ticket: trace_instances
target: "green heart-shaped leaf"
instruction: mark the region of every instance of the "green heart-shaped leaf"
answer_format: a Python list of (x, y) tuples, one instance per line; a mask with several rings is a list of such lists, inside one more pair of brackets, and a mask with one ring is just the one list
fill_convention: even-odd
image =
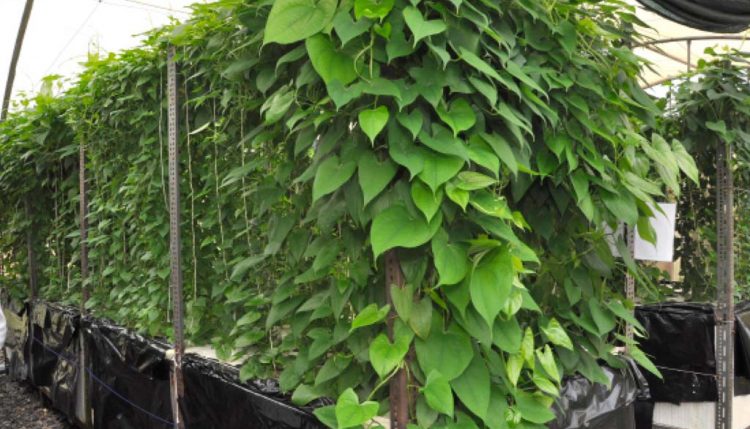
[(394, 205), (380, 212), (373, 220), (370, 234), (371, 244), (375, 258), (387, 250), (397, 247), (414, 248), (428, 242), (442, 222), (441, 216), (436, 216), (429, 224), (420, 217), (414, 217), (403, 205)]
[[(432, 329), (428, 337), (424, 340), (419, 338), (415, 341), (415, 348), (419, 364), (423, 371), (428, 373), (434, 370), (438, 371), (449, 381), (454, 379), (461, 375), (468, 366), (473, 358), (474, 354), (470, 337), (464, 333), (452, 332), (444, 332), (440, 329)], [(450, 349), (450, 353), (445, 352)]]
[(365, 206), (385, 189), (397, 172), (397, 166), (388, 158), (380, 163), (374, 153), (369, 152), (360, 158), (358, 170), (358, 175), (359, 183), (363, 193), (364, 201)]
[(379, 406), (377, 402), (371, 401), (366, 401), (360, 404), (357, 395), (352, 388), (347, 388), (339, 397), (336, 404), (335, 409), (336, 422), (339, 429), (345, 429), (362, 425), (377, 415)]
[(322, 34), (318, 34), (307, 39), (306, 44), (308, 55), (314, 69), (326, 84), (330, 84), (333, 80), (338, 80), (341, 84), (346, 85), (358, 78), (355, 69), (354, 59), (345, 53), (337, 50), (330, 38)]
[(495, 319), (503, 307), (511, 292), (514, 272), (511, 254), (506, 249), (500, 249), (491, 254), (484, 257), (474, 269), (471, 274), (470, 289), (472, 303), (479, 313), (485, 320), (489, 327), (493, 327)]
[(364, 308), (353, 320), (351, 326), (351, 330), (354, 330), (358, 328), (371, 325), (383, 321), (390, 310), (390, 305), (386, 305), (380, 308), (374, 303)]
[(469, 155), (467, 147), (462, 140), (457, 138), (446, 128), (437, 124), (433, 124), (432, 129), (432, 135), (424, 131), (419, 134), (419, 140), (426, 146), (442, 154), (455, 156), (460, 158), (467, 162), (469, 161)]
[(459, 98), (451, 103), (449, 109), (445, 108), (442, 103), (437, 106), (437, 113), (441, 120), (453, 130), (454, 136), (461, 132), (472, 128), (476, 122), (476, 114), (467, 101), (463, 98)]
[(263, 44), (273, 43), (288, 44), (303, 40), (323, 30), (332, 20), (336, 11), (338, 0), (277, 0), (274, 1), (265, 26)]
[(433, 259), (440, 278), (440, 284), (447, 285), (452, 285), (458, 283), (465, 278), (469, 268), (467, 260), (468, 256), (467, 250), (463, 246), (453, 243), (449, 243), (447, 233), (441, 229), (433, 238), (432, 243)]
[(356, 162), (350, 161), (339, 163), (339, 159), (335, 154), (325, 160), (318, 166), (313, 183), (313, 202), (324, 196), (333, 192), (341, 187), (353, 174), (356, 169)]
[(461, 401), (470, 411), (485, 421), (490, 403), (491, 387), (491, 381), (489, 372), (484, 362), (480, 356), (476, 355), (469, 366), (460, 377), (453, 380), (451, 384), (458, 397)]
[(384, 106), (380, 106), (374, 109), (363, 110), (358, 115), (360, 127), (373, 144), (376, 137), (384, 128), (389, 118), (389, 114), (388, 109)]
[(453, 394), (449, 382), (439, 371), (433, 370), (428, 376), (425, 385), (421, 390), (429, 406), (434, 410), (452, 417), (453, 416), (454, 406)]
[(435, 192), (444, 183), (456, 175), (464, 165), (464, 161), (454, 156), (448, 156), (426, 150), (422, 156), (423, 166), (422, 171), (417, 176)]
[(369, 351), (369, 355), (371, 364), (381, 379), (384, 378), (394, 370), (403, 360), (409, 349), (409, 340), (405, 339), (398, 339), (393, 343), (390, 342), (385, 334), (381, 334), (370, 344)]
[(354, 5), (355, 18), (359, 19), (363, 17), (367, 18), (380, 20), (388, 15), (388, 14), (394, 6), (395, 0), (355, 0)]
[(423, 116), (420, 110), (414, 109), (408, 114), (404, 111), (399, 112), (397, 119), (399, 123), (408, 129), (414, 139), (416, 139), (422, 127), (423, 121)]
[(439, 209), (443, 199), (443, 192), (441, 188), (435, 193), (425, 184), (420, 180), (416, 180), (412, 182), (411, 191), (412, 200), (420, 211), (423, 213), (428, 222), (432, 219)]
[(425, 20), (419, 10), (414, 7), (406, 7), (403, 11), (404, 20), (414, 36), (414, 45), (415, 47), (418, 41), (426, 37), (444, 32), (447, 28), (445, 22), (442, 20)]

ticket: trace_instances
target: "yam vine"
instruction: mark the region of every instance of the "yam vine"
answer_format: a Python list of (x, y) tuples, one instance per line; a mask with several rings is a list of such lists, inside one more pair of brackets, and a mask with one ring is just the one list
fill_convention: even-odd
[[(275, 378), (300, 406), (328, 397), (337, 401), (314, 411), (323, 424), (336, 428), (358, 427), (388, 413), (387, 382), (398, 369), (407, 368), (414, 405), (410, 419), (419, 427), (538, 428), (555, 417), (550, 408), (564, 376), (580, 373), (594, 382), (609, 384), (599, 365), (624, 366), (615, 348), (628, 342), (630, 355), (648, 369), (656, 371), (641, 351), (622, 334), (633, 304), (621, 296), (625, 270), (648, 282), (630, 259), (618, 260), (612, 254), (604, 227), (624, 223), (646, 227), (654, 199), (680, 190), (681, 173), (696, 181), (696, 167), (681, 144), (651, 133), (661, 111), (637, 83), (641, 62), (629, 47), (634, 10), (623, 1), (451, 0), (297, 0), (253, 1), (225, 0), (195, 7), (190, 21), (154, 31), (140, 48), (104, 58), (92, 58), (80, 78), (54, 100), (39, 100), (0, 125), (0, 254), (12, 256), (3, 262), (2, 284), (21, 297), (26, 276), (20, 234), (31, 226), (21, 211), (24, 196), (34, 195), (37, 248), (44, 257), (45, 296), (76, 301), (76, 155), (78, 144), (86, 144), (90, 177), (91, 310), (156, 335), (168, 335), (168, 221), (164, 198), (164, 78), (166, 45), (176, 45), (182, 86), (183, 162), (185, 277), (195, 284), (185, 289), (191, 342), (214, 344), (223, 356), (243, 359), (243, 378)], [(407, 285), (386, 298), (383, 253), (395, 250)], [(386, 335), (385, 318), (394, 318), (394, 336)]]

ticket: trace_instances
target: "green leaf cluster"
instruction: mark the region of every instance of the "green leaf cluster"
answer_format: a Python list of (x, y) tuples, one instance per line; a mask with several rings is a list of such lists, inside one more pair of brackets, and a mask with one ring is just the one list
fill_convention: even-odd
[[(222, 357), (243, 359), (242, 378), (275, 378), (300, 406), (322, 397), (337, 398), (336, 405), (315, 410), (320, 421), (333, 428), (359, 427), (388, 412), (387, 383), (399, 370), (407, 370), (414, 395), (413, 422), (420, 427), (538, 427), (555, 417), (550, 410), (564, 376), (579, 373), (596, 382), (608, 383), (599, 362), (623, 366), (615, 350), (632, 304), (620, 296), (623, 274), (629, 269), (645, 284), (649, 277), (612, 255), (604, 226), (643, 223), (652, 213), (649, 205), (669, 191), (678, 193), (681, 174), (696, 175), (684, 148), (644, 129), (655, 126), (660, 110), (637, 84), (641, 62), (624, 41), (632, 37), (623, 24), (636, 20), (633, 8), (618, 1), (454, 0), (449, 2), (390, 0), (279, 0), (268, 2), (223, 1), (194, 7), (194, 18), (150, 33), (142, 47), (104, 58), (91, 58), (79, 80), (57, 97), (41, 98), (0, 126), (0, 248), (3, 283), (19, 291), (25, 277), (24, 236), (31, 230), (43, 270), (43, 297), (76, 300), (81, 289), (77, 228), (77, 148), (86, 145), (88, 172), (92, 310), (154, 335), (170, 335), (167, 190), (166, 185), (166, 46), (176, 46), (179, 69), (182, 223), (187, 335), (192, 343), (214, 345)], [(385, 283), (384, 254), (396, 255), (406, 284), (394, 291)], [(34, 201), (27, 215), (23, 201), (30, 194)]]

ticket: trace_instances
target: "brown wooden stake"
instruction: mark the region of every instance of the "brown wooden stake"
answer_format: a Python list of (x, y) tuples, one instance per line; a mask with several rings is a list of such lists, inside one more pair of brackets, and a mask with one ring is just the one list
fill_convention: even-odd
[[(408, 388), (408, 377), (407, 370), (402, 367), (392, 379), (389, 386), (389, 392), (391, 429), (406, 429), (410, 418), (410, 404)], [(394, 342), (394, 321), (398, 317), (394, 309), (391, 296), (391, 290), (394, 288), (405, 288), (405, 281), (395, 249), (391, 250), (385, 254), (385, 269), (387, 302), (391, 305), (391, 310), (387, 320), (387, 327), (390, 340)]]

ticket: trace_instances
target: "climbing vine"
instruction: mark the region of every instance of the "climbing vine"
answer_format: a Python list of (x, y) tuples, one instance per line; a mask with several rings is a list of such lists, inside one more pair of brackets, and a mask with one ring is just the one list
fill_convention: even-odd
[[(627, 342), (630, 355), (649, 370), (657, 371), (635, 344), (622, 335), (633, 305), (621, 296), (626, 269), (646, 284), (648, 279), (629, 258), (615, 259), (604, 226), (637, 225), (647, 234), (653, 199), (669, 191), (680, 194), (680, 172), (697, 181), (697, 169), (682, 144), (645, 131), (654, 127), (660, 110), (637, 84), (640, 60), (630, 51), (628, 25), (636, 20), (633, 9), (620, 1), (533, 1), (277, 0), (273, 2), (226, 1), (195, 6), (192, 20), (154, 31), (141, 48), (104, 58), (92, 58), (77, 83), (52, 103), (21, 111), (0, 127), (0, 187), (12, 190), (0, 219), (14, 219), (14, 229), (3, 230), (0, 254), (14, 256), (2, 281), (20, 291), (25, 277), (18, 232), (27, 231), (33, 218), (40, 254), (57, 258), (69, 275), (54, 275), (57, 264), (43, 259), (47, 296), (76, 296), (62, 290), (79, 291), (75, 211), (77, 144), (86, 146), (90, 205), (91, 310), (157, 335), (170, 335), (167, 286), (169, 274), (165, 166), (165, 47), (176, 45), (180, 73), (183, 230), (188, 333), (193, 343), (212, 343), (224, 358), (242, 358), (242, 378), (276, 378), (297, 404), (320, 404), (319, 398), (336, 398), (335, 405), (317, 407), (316, 416), (330, 428), (358, 427), (388, 412), (386, 383), (401, 369), (408, 373), (412, 421), (420, 427), (539, 427), (555, 417), (550, 409), (564, 376), (579, 373), (596, 383), (609, 383), (600, 365), (624, 366), (615, 348)], [(40, 169), (60, 172), (33, 193), (35, 200), (58, 206), (55, 216), (40, 204), (31, 219), (18, 208)], [(392, 289), (385, 283), (384, 255), (396, 257), (406, 286)], [(63, 129), (41, 140), (33, 136), (42, 115)]]
[(747, 191), (750, 181), (748, 162), (750, 158), (750, 135), (747, 135), (750, 92), (747, 69), (748, 55), (740, 52), (709, 49), (710, 60), (701, 61), (693, 72), (678, 79), (673, 85), (665, 101), (668, 114), (664, 116), (661, 126), (664, 134), (670, 134), (682, 140), (686, 148), (694, 158), (701, 172), (699, 184), (683, 182), (681, 198), (677, 201), (680, 207), (677, 225), (678, 235), (676, 241), (677, 256), (681, 259), (682, 281), (680, 285), (680, 293), (692, 301), (714, 300), (716, 291), (716, 150), (723, 144), (732, 144), (734, 151), (732, 162), (735, 184), (735, 241), (736, 299), (748, 299), (747, 281), (750, 276), (750, 235), (750, 223), (742, 216), (750, 201)]

